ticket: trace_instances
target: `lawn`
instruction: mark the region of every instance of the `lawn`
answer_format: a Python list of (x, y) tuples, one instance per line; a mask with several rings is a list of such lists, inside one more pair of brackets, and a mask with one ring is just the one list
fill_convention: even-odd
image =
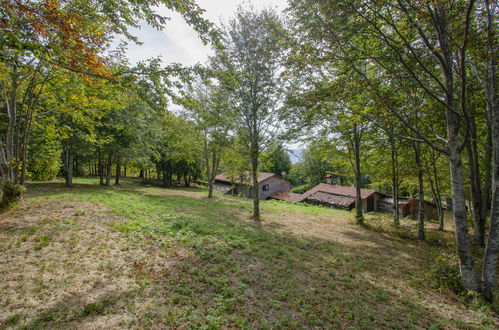
[(319, 207), (272, 201), (262, 202), (263, 221), (257, 224), (249, 218), (252, 204), (249, 200), (218, 195), (210, 201), (204, 190), (195, 188), (165, 189), (142, 185), (128, 178), (121, 186), (99, 187), (94, 179), (78, 179), (74, 188), (68, 189), (58, 182), (29, 184), (28, 192), (18, 206), (0, 216), (0, 328), (40, 329), (67, 328), (98, 329), (123, 328), (196, 328), (207, 329), (230, 328), (464, 328), (494, 328), (498, 323), (490, 307), (471, 301), (444, 288), (437, 288), (427, 276), (434, 257), (434, 251), (452, 241), (452, 233), (430, 232), (430, 243), (410, 239), (411, 222), (406, 224), (410, 234), (405, 236), (385, 232), (372, 216), (367, 228), (353, 225), (350, 212)]

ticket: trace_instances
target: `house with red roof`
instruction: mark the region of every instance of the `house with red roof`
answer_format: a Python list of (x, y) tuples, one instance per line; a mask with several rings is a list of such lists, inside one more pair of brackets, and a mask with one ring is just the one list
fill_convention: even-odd
[[(355, 207), (356, 191), (355, 187), (340, 186), (331, 184), (331, 177), (327, 178), (328, 183), (321, 183), (302, 194), (289, 193), (277, 193), (270, 196), (270, 198), (294, 202), (304, 202), (312, 204), (344, 209), (350, 210)], [(384, 196), (383, 194), (373, 190), (367, 189), (361, 189), (361, 194), (362, 208), (364, 212), (376, 211), (379, 199)]]
[[(248, 172), (233, 178), (227, 174), (223, 173), (216, 176), (214, 187), (217, 190), (230, 195), (241, 195), (250, 198), (253, 196), (253, 187), (251, 178)], [(268, 199), (271, 195), (279, 193), (290, 193), (291, 184), (290, 180), (274, 173), (260, 172), (258, 174), (258, 179), (259, 199), (264, 200)]]

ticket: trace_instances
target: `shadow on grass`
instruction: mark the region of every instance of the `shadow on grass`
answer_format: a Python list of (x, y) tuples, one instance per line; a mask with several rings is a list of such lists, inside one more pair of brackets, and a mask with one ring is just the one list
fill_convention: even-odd
[[(30, 184), (31, 196), (68, 196), (75, 199), (103, 203), (113, 212), (131, 219), (122, 225), (126, 234), (136, 235), (147, 234), (162, 239), (164, 235), (173, 237), (193, 252), (199, 260), (184, 265), (175, 276), (150, 284), (159, 292), (181, 292), (178, 299), (157, 302), (165, 304), (174, 313), (182, 314), (185, 310), (194, 308), (189, 318), (174, 320), (174, 326), (208, 324), (225, 327), (238, 326), (238, 316), (251, 327), (336, 327), (428, 327), (432, 326), (469, 327), (455, 315), (463, 311), (456, 305), (454, 316), (436, 306), (429, 307), (426, 301), (438, 294), (418, 285), (411, 279), (424, 277), (424, 263), (428, 261), (424, 250), (414, 253), (418, 244), (388, 237), (363, 228), (342, 231), (350, 239), (351, 245), (338, 241), (333, 237), (329, 240), (288, 234), (280, 231), (284, 225), (276, 223), (241, 221), (241, 213), (249, 210), (250, 204), (239, 200), (212, 200), (175, 195), (162, 195), (131, 184), (103, 189), (99, 185), (79, 184), (69, 189), (58, 183)], [(30, 323), (36, 328), (37, 324), (49, 326), (61, 321), (63, 325), (87, 317), (71, 310), (59, 318), (50, 308), (46, 314), (41, 314)], [(144, 226), (133, 226), (138, 222), (143, 222)], [(85, 309), (77, 303), (79, 312)], [(107, 309), (95, 308), (105, 313)], [(74, 315), (67, 320), (67, 313)]]

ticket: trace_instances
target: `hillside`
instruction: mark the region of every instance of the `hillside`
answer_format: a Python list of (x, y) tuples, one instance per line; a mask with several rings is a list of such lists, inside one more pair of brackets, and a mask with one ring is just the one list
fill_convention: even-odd
[[(249, 218), (252, 203), (248, 200), (219, 196), (209, 201), (201, 189), (164, 189), (140, 185), (129, 179), (119, 187), (101, 188), (91, 179), (79, 179), (73, 189), (64, 188), (62, 183), (30, 184), (28, 192), (18, 207), (0, 216), (0, 328), (77, 328), (90, 329), (131, 328), (396, 328), (493, 328), (496, 321), (488, 309), (470, 304), (449, 291), (436, 290), (425, 275), (432, 260), (432, 245), (353, 225), (350, 212), (270, 201), (262, 203), (263, 220), (259, 225)], [(452, 238), (452, 233), (447, 233), (441, 239)]]

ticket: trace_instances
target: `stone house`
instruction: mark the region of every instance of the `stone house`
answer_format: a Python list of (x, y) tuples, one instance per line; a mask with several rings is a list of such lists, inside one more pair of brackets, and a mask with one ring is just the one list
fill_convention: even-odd
[[(253, 188), (251, 181), (247, 173), (245, 177), (237, 179), (231, 178), (223, 173), (216, 176), (214, 187), (217, 190), (229, 195), (241, 195), (250, 198), (253, 196)], [(273, 194), (281, 192), (289, 192), (291, 187), (291, 183), (289, 179), (284, 178), (281, 176), (273, 173), (259, 172), (258, 174), (258, 178), (259, 200), (266, 200)]]

